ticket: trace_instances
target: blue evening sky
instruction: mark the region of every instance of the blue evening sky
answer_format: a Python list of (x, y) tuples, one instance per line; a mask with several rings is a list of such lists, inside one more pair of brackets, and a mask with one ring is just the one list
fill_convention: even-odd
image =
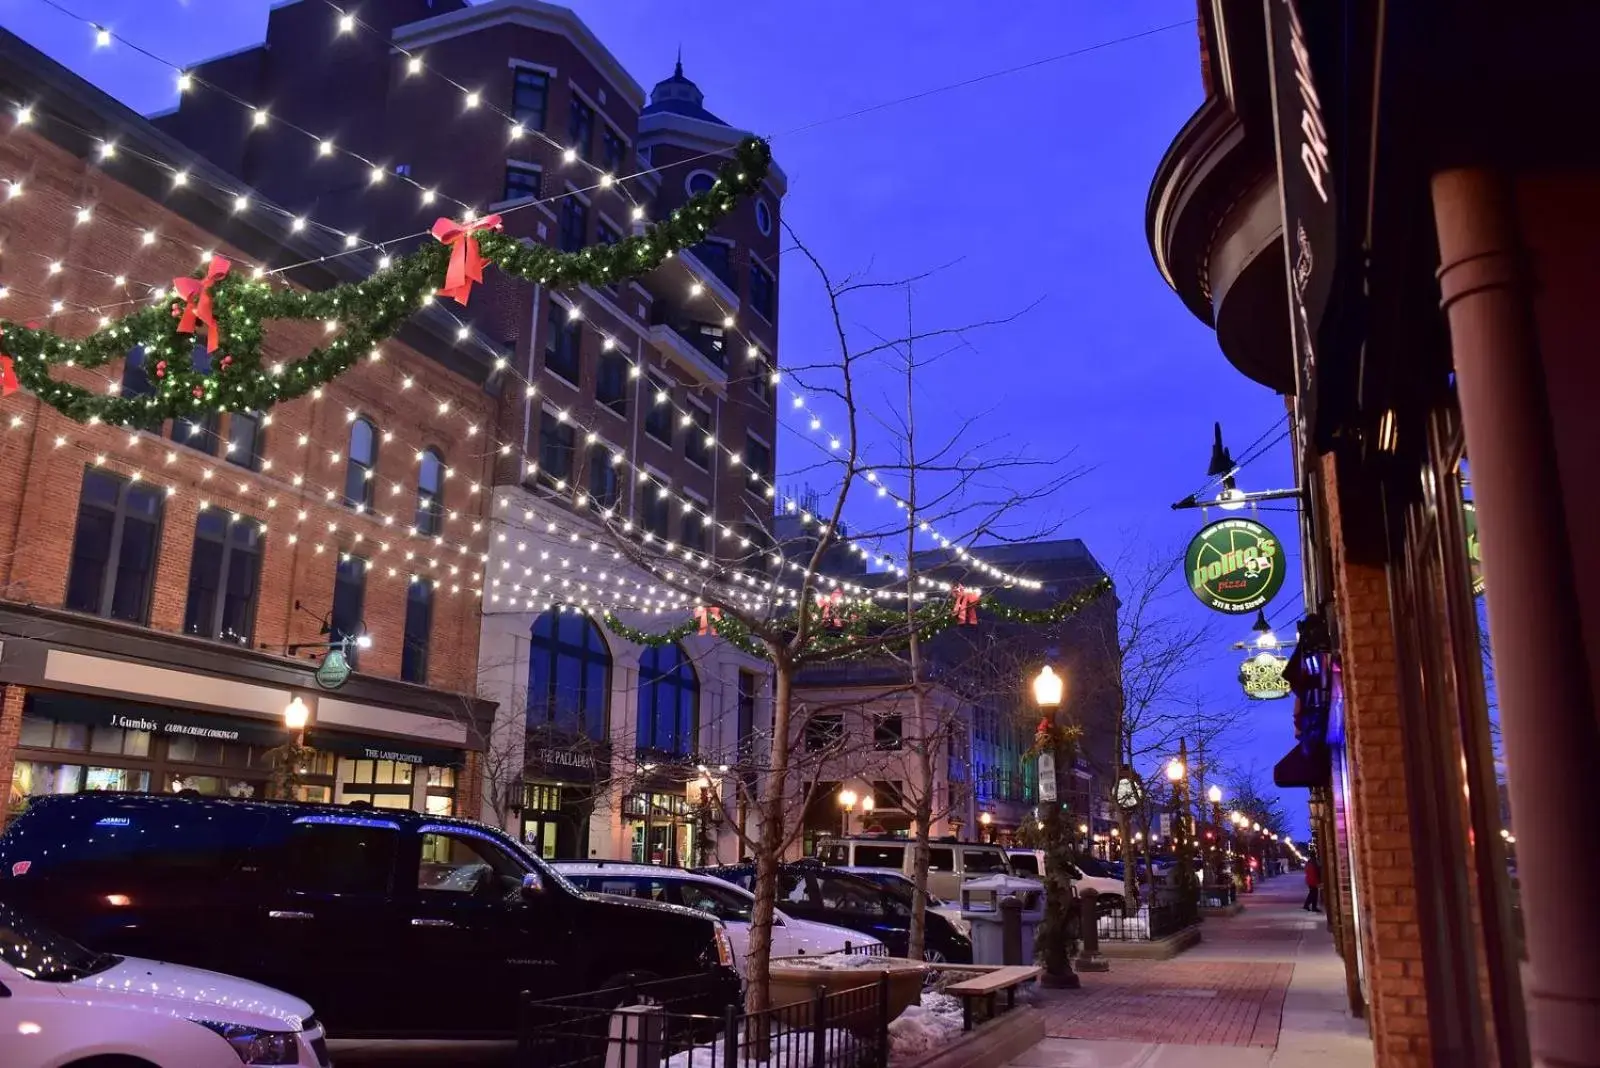
[[(734, 3), (728, 0), (627, 3), (574, 1), (571, 5), (646, 89), (668, 73), (681, 43), (686, 73), (705, 91), (707, 107), (732, 123), (769, 136), (791, 183), (784, 217), (832, 271), (892, 279), (944, 268), (916, 287), (919, 331), (1026, 314), (980, 333), (920, 376), (918, 420), (931, 442), (971, 415), (984, 417), (970, 435), (1000, 451), (1069, 459), (1088, 473), (1024, 517), (1032, 525), (1083, 538), (1104, 563), (1180, 548), (1200, 523), (1199, 512), (1171, 512), (1168, 504), (1204, 484), (1213, 420), (1221, 420), (1235, 454), (1284, 417), (1281, 399), (1237, 373), (1160, 277), (1145, 243), (1144, 206), (1150, 179), (1168, 143), (1203, 99), (1194, 24), (856, 116), (863, 108), (1194, 17), (1193, 0), (1018, 0), (993, 7), (909, 2)], [(182, 65), (263, 39), (268, 0), (64, 0), (75, 11)], [(0, 0), (0, 23), (141, 112), (170, 107), (175, 96), (172, 72), (120, 45), (97, 50), (90, 30), (39, 0)], [(791, 365), (826, 361), (835, 350), (830, 320), (806, 265), (788, 256), (783, 263), (781, 359)], [(1194, 652), (1193, 686), (1213, 708), (1243, 707), (1232, 640), (1247, 637), (1249, 620), (1218, 618), (1218, 641)], [(1263, 777), (1292, 743), (1290, 701), (1248, 703), (1237, 738), (1233, 761), (1258, 764)], [(904, 332), (904, 296), (884, 293), (847, 306), (848, 324), (859, 340)], [(1289, 485), (1289, 454), (1281, 442), (1240, 479), (1246, 489)], [(798, 421), (780, 441), (780, 469), (793, 472), (818, 457)], [(865, 389), (868, 409), (901, 397), (882, 368)], [(1296, 566), (1273, 608), (1281, 625), (1298, 615)], [(866, 527), (885, 521), (882, 502), (862, 497), (850, 512)], [(1292, 547), (1296, 542), (1292, 513), (1262, 515)], [(893, 458), (867, 413), (868, 457)], [(1293, 827), (1305, 829), (1303, 793), (1285, 792)], [(1208, 614), (1191, 599), (1178, 609), (1195, 620)]]

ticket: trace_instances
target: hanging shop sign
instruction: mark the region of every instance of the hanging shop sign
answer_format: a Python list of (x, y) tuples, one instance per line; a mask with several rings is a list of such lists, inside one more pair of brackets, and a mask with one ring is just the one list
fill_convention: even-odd
[(1286, 567), (1279, 540), (1267, 527), (1250, 519), (1229, 518), (1210, 524), (1198, 532), (1188, 547), (1185, 564), (1192, 592), (1208, 607), (1217, 611), (1232, 614), (1256, 611), (1270, 601), (1283, 586)]
[(315, 682), (324, 689), (333, 690), (342, 687), (351, 675), (351, 668), (342, 650), (336, 647), (329, 649), (314, 674)]
[(1246, 696), (1255, 700), (1273, 700), (1287, 697), (1292, 691), (1283, 673), (1288, 664), (1288, 659), (1269, 652), (1262, 652), (1242, 662), (1239, 678)]
[(1474, 503), (1470, 501), (1463, 501), (1463, 520), (1471, 586), (1474, 596), (1480, 596), (1484, 593), (1486, 585), (1483, 570), (1480, 541)]

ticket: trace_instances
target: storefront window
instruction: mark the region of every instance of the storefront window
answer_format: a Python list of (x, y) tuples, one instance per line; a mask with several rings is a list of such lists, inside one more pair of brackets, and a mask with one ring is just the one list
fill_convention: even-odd
[(345, 803), (362, 801), (379, 808), (410, 809), (411, 805), (414, 765), (401, 761), (339, 758), (339, 781), (343, 784), (342, 799)]
[(454, 815), (456, 799), (456, 768), (445, 766), (430, 766), (426, 769), (427, 783), (426, 812), (435, 815)]

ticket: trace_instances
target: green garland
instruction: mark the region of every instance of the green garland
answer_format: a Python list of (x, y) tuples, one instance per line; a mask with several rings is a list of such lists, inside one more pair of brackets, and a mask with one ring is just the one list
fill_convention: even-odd
[[(846, 606), (841, 624), (831, 626), (824, 620), (822, 607), (808, 603), (803, 610), (811, 620), (810, 637), (801, 657), (814, 661), (861, 656), (870, 656), (909, 645), (913, 629), (923, 642), (960, 623), (952, 600), (932, 599), (914, 612), (912, 626), (889, 642), (850, 652), (852, 644), (906, 622), (904, 611), (873, 603)], [(1057, 625), (1113, 590), (1110, 578), (1104, 578), (1047, 609), (1031, 610), (1015, 608), (989, 596), (979, 599), (979, 619), (986, 613), (1008, 622), (1039, 626)], [(629, 625), (607, 612), (602, 618), (607, 628), (623, 639), (641, 646), (660, 647), (676, 643), (700, 630), (699, 620), (689, 620), (657, 634)], [(707, 622), (716, 635), (753, 657), (769, 659), (766, 649), (747, 626), (734, 617), (713, 617)], [(798, 625), (798, 617), (792, 617), (787, 622)]]
[[(45, 402), (80, 422), (102, 421), (114, 425), (151, 426), (166, 418), (191, 416), (203, 410), (262, 410), (306, 394), (336, 378), (379, 343), (393, 336), (443, 282), (452, 249), (431, 241), (365, 280), (311, 293), (282, 288), (232, 272), (212, 283), (210, 294), (220, 337), (208, 370), (196, 367), (197, 335), (178, 331), (181, 302), (168, 293), (152, 306), (119, 318), (86, 338), (69, 337), (0, 318), (0, 352), (12, 357), (18, 381)], [(473, 232), (481, 255), (510, 276), (552, 287), (603, 286), (650, 272), (677, 251), (695, 245), (744, 198), (756, 192), (771, 166), (768, 144), (752, 137), (741, 142), (711, 188), (689, 200), (668, 217), (615, 244), (592, 246), (568, 253), (489, 230)], [(122, 357), (141, 344), (153, 392), (140, 396), (101, 394), (53, 378), (52, 368), (62, 365), (93, 369)], [(265, 324), (272, 320), (328, 321), (337, 331), (328, 342), (292, 362), (265, 366), (261, 357)]]

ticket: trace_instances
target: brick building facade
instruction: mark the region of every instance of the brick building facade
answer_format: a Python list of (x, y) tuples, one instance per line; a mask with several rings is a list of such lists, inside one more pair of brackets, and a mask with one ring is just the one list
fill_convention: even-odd
[(1263, 6), (1200, 5), (1204, 102), (1173, 141), (1149, 191), (1147, 228), (1157, 267), (1240, 372), (1289, 399), (1298, 484), (1307, 615), (1300, 627), (1294, 748), (1274, 772), (1279, 785), (1311, 790), (1315, 845), (1337, 895), (1328, 911), (1347, 969), (1351, 1009), (1369, 1019), (1378, 1065), (1600, 1065), (1600, 916), (1574, 888), (1600, 879), (1600, 859), (1572, 829), (1572, 812), (1586, 812), (1600, 755), (1600, 655), (1594, 642), (1600, 575), (1592, 552), (1597, 445), (1590, 408), (1597, 380), (1591, 330), (1600, 156), (1569, 131), (1582, 121), (1600, 15), (1588, 5), (1551, 5), (1535, 13), (1478, 5), (1271, 2)]
[[(627, 611), (650, 600), (651, 575), (610, 558), (601, 510), (651, 531), (655, 546), (697, 550), (720, 564), (764, 569), (774, 507), (779, 209), (787, 181), (775, 166), (761, 194), (736, 209), (706, 240), (637, 281), (557, 292), (492, 272), (458, 316), (474, 330), (472, 342), (511, 354), (494, 435), (504, 454), (497, 456), (477, 692), (501, 706), (490, 747), (485, 817), (504, 824), (548, 856), (598, 856), (685, 863), (716, 850), (735, 856), (734, 806), (706, 813), (699, 766), (725, 764), (768, 716), (765, 666), (722, 642), (695, 636), (662, 655), (637, 647), (561, 606), (564, 601)], [(275, 5), (262, 44), (194, 67), (195, 78), (271, 110), (271, 120), (252, 128), (235, 104), (214, 93), (190, 93), (156, 124), (271, 198), (370, 243), (424, 231), (442, 213), (498, 213), (508, 234), (570, 250), (615, 240), (705, 190), (744, 133), (713, 114), (681, 65), (647, 94), (573, 11), (537, 0), (400, 0), (363, 9), (354, 32), (335, 33), (336, 13), (321, 3)], [(351, 151), (322, 155), (304, 129)], [(634, 621), (660, 629), (658, 616), (638, 614)]]
[[(268, 751), (288, 740), (283, 709), (297, 696), (312, 709), (307, 741), (317, 749), (299, 791), (306, 797), (477, 813), (478, 761), (493, 705), (475, 696), (489, 465), (465, 431), (493, 420), (497, 403), (491, 360), (459, 352), (449, 322), (426, 313), (343, 377), (314, 394), (263, 413), (216, 413), (139, 430), (74, 422), (23, 391), (0, 400), (0, 779), (10, 812), (33, 794), (107, 788), (263, 795), (272, 773)], [(234, 212), (239, 184), (17, 39), (4, 35), (6, 96), (30, 102), (29, 123), (10, 113), (0, 145), (0, 173), (18, 192), (0, 206), (1, 272), (7, 316), (81, 332), (196, 269), (205, 252), (226, 257), (239, 269), (290, 259), (313, 262), (335, 248), (330, 242), (283, 238), (269, 211)], [(96, 370), (59, 368), (58, 376), (98, 391), (148, 392), (156, 372), (130, 342), (130, 357)], [(331, 631), (368, 638), (349, 683), (324, 692), (312, 679)], [(292, 361), (328, 336), (322, 324), (281, 322), (267, 328), (265, 360)], [(290, 283), (318, 288), (351, 278), (336, 264), (291, 272)]]

